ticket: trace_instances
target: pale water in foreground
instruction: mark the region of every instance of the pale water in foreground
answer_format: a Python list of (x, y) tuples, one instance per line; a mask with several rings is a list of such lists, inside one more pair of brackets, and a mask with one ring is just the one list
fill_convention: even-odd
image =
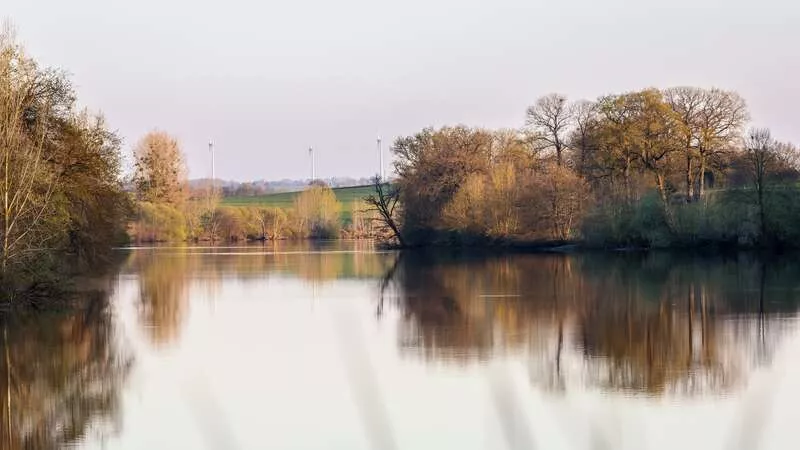
[(380, 252), (364, 242), (268, 246), (132, 249), (119, 273), (102, 287), (109, 292), (109, 306), (78, 314), (46, 315), (35, 321), (6, 323), (2, 369), (3, 428), (13, 427), (0, 448), (37, 448), (180, 449), (500, 449), (504, 448), (575, 449), (765, 449), (796, 448), (800, 401), (800, 341), (797, 334), (800, 305), (800, 260), (788, 257), (769, 261), (746, 255), (706, 258), (659, 254), (599, 254), (487, 256)]

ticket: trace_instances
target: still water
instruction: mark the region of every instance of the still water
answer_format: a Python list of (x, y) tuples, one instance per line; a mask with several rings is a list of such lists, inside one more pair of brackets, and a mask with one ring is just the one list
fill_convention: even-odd
[(766, 260), (747, 254), (708, 258), (661, 254), (560, 254), (491, 256), (382, 252), (363, 242), (232, 247), (141, 248), (126, 250), (127, 260), (113, 276), (87, 282), (86, 295), (96, 297), (95, 308), (77, 313), (55, 313), (3, 323), (1, 448), (174, 449), (501, 449), (505, 448), (574, 449), (766, 449), (795, 448), (800, 395), (800, 261), (793, 257)]

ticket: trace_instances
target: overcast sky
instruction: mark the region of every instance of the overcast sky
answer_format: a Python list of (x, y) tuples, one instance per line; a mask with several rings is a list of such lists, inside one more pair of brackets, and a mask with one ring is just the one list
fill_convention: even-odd
[(217, 177), (240, 180), (309, 177), (308, 145), (316, 147), (318, 176), (368, 176), (377, 172), (376, 136), (388, 141), (430, 125), (462, 124), (513, 128), (523, 124), (525, 108), (541, 95), (558, 91), (574, 99), (653, 86), (693, 85), (737, 90), (748, 102), (755, 124), (770, 126), (777, 138), (800, 142), (800, 3), (794, 0), (392, 0), (289, 0), (285, 1), (203, 0), (4, 0), (0, 13), (11, 19), (28, 51), (44, 65), (64, 68), (71, 73), (82, 105), (104, 113), (113, 128), (119, 129), (128, 151), (140, 136), (156, 127), (180, 138), (193, 179), (210, 175), (209, 138), (217, 147)]

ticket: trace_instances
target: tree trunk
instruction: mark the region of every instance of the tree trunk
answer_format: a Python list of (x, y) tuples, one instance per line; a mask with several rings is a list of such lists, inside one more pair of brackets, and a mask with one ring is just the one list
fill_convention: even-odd
[(702, 199), (704, 195), (705, 187), (705, 182), (706, 162), (705, 157), (701, 156), (700, 168), (699, 177), (699, 182), (698, 199)]
[(686, 174), (685, 172), (686, 180), (686, 202), (691, 203), (694, 198), (694, 183), (692, 165), (692, 159), (691, 155), (687, 154), (686, 161)]
[(5, 149), (4, 162), (4, 176), (3, 221), (3, 242), (1, 268), (3, 276), (7, 270), (9, 246), (10, 223), (9, 192), (10, 187), (9, 182), (10, 149)]
[(553, 186), (554, 190), (553, 195), (551, 199), (551, 212), (552, 216), (553, 236), (557, 239), (561, 239), (561, 229), (559, 215), (559, 204), (557, 187)]
[(665, 220), (669, 229), (672, 230), (672, 217), (671, 210), (669, 205), (669, 201), (666, 190), (666, 182), (665, 177), (662, 173), (658, 173), (656, 176), (658, 188), (662, 204), (664, 210)]
[(405, 247), (406, 245), (405, 241), (401, 233), (396, 224), (392, 218), (388, 218), (387, 223), (394, 233), (401, 247)]
[(631, 191), (630, 178), (630, 170), (631, 162), (629, 157), (626, 157), (625, 165), (624, 170), (624, 183), (626, 202), (630, 203), (632, 199)]
[(562, 166), (562, 153), (563, 149), (561, 145), (557, 142), (555, 148), (556, 152), (557, 166), (560, 167)]
[(273, 241), (277, 240), (278, 238), (278, 234), (280, 226), (279, 223), (280, 219), (279, 212), (278, 208), (276, 207), (274, 211), (273, 233), (272, 237)]
[(586, 158), (587, 144), (585, 139), (582, 139), (581, 147), (580, 164), (579, 168), (578, 173), (581, 178), (585, 177), (586, 173)]
[(757, 187), (758, 195), (759, 213), (760, 221), (760, 225), (761, 239), (763, 243), (766, 238), (766, 222), (765, 215), (764, 194), (764, 190), (763, 181), (759, 182)]

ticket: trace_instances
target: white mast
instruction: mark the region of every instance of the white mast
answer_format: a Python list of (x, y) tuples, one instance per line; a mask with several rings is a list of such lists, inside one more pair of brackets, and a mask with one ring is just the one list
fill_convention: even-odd
[(215, 157), (214, 150), (213, 141), (209, 141), (208, 145), (209, 151), (211, 155), (211, 183), (212, 191), (214, 191), (215, 187)]
[(315, 164), (315, 160), (314, 156), (313, 147), (309, 147), (309, 152), (311, 163), (311, 179), (312, 183), (315, 179), (316, 181)]
[(384, 168), (384, 164), (382, 148), (382, 142), (380, 136), (377, 139), (377, 149), (379, 157), (379, 169), (378, 174), (380, 178), (380, 181), (383, 181), (385, 177)]

